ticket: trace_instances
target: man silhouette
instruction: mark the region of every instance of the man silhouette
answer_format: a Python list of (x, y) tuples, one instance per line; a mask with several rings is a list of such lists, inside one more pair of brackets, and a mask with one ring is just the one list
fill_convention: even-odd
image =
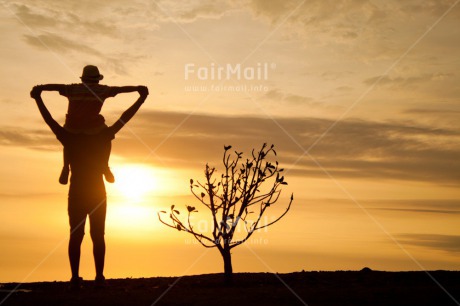
[(41, 97), (42, 88), (35, 86), (31, 92), (31, 97), (35, 99), (38, 108), (44, 120), (61, 143), (68, 148), (70, 165), (72, 170), (68, 198), (68, 211), (70, 227), (70, 235), (68, 253), (72, 273), (71, 288), (76, 289), (81, 287), (82, 279), (79, 275), (80, 249), (84, 234), (84, 230), (87, 214), (89, 217), (91, 238), (93, 243), (93, 254), (95, 263), (96, 275), (95, 282), (97, 286), (105, 286), (105, 278), (103, 273), (105, 256), (105, 241), (104, 237), (106, 210), (106, 192), (103, 177), (103, 173), (106, 167), (105, 148), (115, 137), (116, 133), (133, 117), (145, 100), (148, 94), (148, 89), (144, 86), (138, 86), (137, 90), (140, 96), (134, 104), (126, 110), (114, 124), (98, 133), (93, 135), (83, 134), (74, 134), (67, 131), (55, 121), (46, 107)]

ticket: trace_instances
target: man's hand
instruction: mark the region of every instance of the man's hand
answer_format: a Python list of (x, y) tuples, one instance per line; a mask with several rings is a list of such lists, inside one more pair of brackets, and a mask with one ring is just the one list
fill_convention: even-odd
[(145, 86), (138, 86), (138, 91), (140, 95), (140, 96), (144, 97), (148, 97), (147, 96), (149, 93), (148, 88)]
[(30, 96), (35, 99), (40, 97), (42, 90), (42, 86), (40, 85), (36, 85), (38, 86), (34, 86), (30, 93)]

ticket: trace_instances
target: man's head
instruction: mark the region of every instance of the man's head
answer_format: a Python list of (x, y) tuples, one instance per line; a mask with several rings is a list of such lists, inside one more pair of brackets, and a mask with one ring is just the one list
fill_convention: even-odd
[(103, 79), (103, 75), (100, 74), (98, 69), (96, 66), (92, 65), (88, 65), (83, 68), (83, 72), (81, 77), (82, 82), (87, 83), (97, 83), (101, 80)]

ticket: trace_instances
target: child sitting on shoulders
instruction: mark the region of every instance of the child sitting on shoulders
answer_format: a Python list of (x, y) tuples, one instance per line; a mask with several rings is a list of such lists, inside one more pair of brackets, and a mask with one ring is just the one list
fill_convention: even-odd
[[(104, 102), (107, 98), (115, 96), (120, 93), (125, 93), (134, 92), (139, 90), (139, 86), (130, 86), (116, 87), (98, 84), (103, 78), (96, 66), (88, 65), (84, 67), (81, 79), (82, 83), (66, 85), (62, 84), (49, 84), (36, 86), (43, 91), (57, 91), (63, 96), (67, 97), (69, 102), (64, 128), (71, 133), (96, 134), (106, 128), (105, 119), (100, 113)], [(64, 185), (67, 184), (70, 171), (69, 153), (64, 146), (63, 154), (64, 165), (59, 178), (59, 182)], [(115, 179), (108, 165), (112, 143), (108, 142), (104, 151), (107, 163), (104, 168), (103, 174), (107, 182), (114, 183)]]

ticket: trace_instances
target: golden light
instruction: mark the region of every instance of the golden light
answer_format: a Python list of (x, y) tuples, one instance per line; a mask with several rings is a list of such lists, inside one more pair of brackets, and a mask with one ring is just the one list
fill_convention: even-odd
[(134, 164), (124, 165), (116, 168), (115, 175), (116, 180), (114, 184), (115, 190), (117, 194), (125, 198), (125, 200), (132, 202), (138, 202), (144, 200), (148, 194), (153, 193), (157, 185), (157, 178), (155, 177), (154, 170), (152, 167)]
[[(112, 166), (112, 170), (115, 176), (115, 184), (106, 184), (109, 200), (109, 204), (107, 212), (107, 226), (111, 232), (116, 233), (118, 238), (123, 233), (130, 235), (130, 238), (144, 236), (142, 232), (153, 230), (151, 229), (155, 214), (155, 208), (152, 204), (151, 198), (159, 188), (157, 184), (159, 178), (156, 169), (150, 166), (139, 164), (114, 164)], [(134, 235), (132, 231), (136, 232)]]
[(189, 174), (143, 164), (132, 164), (111, 162), (112, 168), (115, 178), (115, 184), (106, 184), (108, 198), (107, 219), (106, 225), (109, 232), (116, 236), (119, 239), (144, 239), (153, 235), (155, 231), (158, 231), (161, 227), (157, 219), (157, 212), (165, 207), (171, 205), (172, 197), (181, 196), (183, 192), (182, 189), (188, 192), (188, 180)]

